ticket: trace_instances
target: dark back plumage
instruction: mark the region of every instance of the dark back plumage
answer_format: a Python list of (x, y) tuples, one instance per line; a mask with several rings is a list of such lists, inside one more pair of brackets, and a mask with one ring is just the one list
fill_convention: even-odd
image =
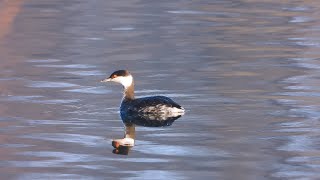
[(182, 107), (171, 99), (167, 97), (163, 96), (152, 96), (150, 97), (145, 97), (136, 99), (129, 101), (123, 101), (120, 108), (121, 111), (135, 112), (148, 113), (160, 113), (161, 110), (163, 112), (164, 109), (173, 108), (183, 109)]
[(132, 123), (136, 125), (148, 127), (156, 127), (169, 126), (177, 119), (181, 117), (181, 115), (173, 116), (168, 116), (161, 114), (155, 114), (137, 113), (120, 113), (123, 123)]

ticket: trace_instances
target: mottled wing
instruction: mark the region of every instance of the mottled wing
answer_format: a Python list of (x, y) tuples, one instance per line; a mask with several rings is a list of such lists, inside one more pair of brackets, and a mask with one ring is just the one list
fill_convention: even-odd
[(181, 109), (182, 107), (171, 99), (167, 97), (163, 96), (151, 96), (153, 97), (148, 97), (136, 99), (136, 101), (134, 105), (134, 107), (136, 107), (140, 109), (142, 108), (142, 109), (146, 107), (158, 106), (175, 107)]

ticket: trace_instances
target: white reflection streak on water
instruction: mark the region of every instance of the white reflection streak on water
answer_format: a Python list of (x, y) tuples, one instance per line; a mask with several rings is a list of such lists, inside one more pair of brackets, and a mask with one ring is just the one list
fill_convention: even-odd
[(86, 146), (106, 146), (102, 143), (105, 142), (105, 138), (97, 136), (87, 135), (81, 134), (77, 134), (57, 133), (38, 133), (36, 134), (30, 134), (22, 136), (20, 137), (25, 138), (37, 139), (41, 140), (54, 141), (60, 142), (73, 143), (80, 144)]
[[(300, 54), (301, 58), (294, 58), (291, 60), (295, 61), (297, 66), (307, 69), (303, 75), (295, 76), (287, 78), (284, 83), (290, 84), (284, 88), (290, 91), (281, 94), (286, 97), (278, 102), (282, 103), (290, 107), (289, 112), (293, 117), (299, 117), (303, 120), (299, 122), (289, 122), (281, 123), (282, 128), (278, 131), (284, 132), (299, 133), (299, 134), (287, 136), (288, 142), (278, 148), (281, 151), (286, 151), (296, 154), (284, 160), (287, 164), (280, 166), (280, 170), (274, 174), (275, 177), (298, 178), (318, 178), (320, 166), (318, 147), (320, 143), (320, 134), (319, 130), (320, 126), (320, 106), (319, 102), (320, 96), (320, 83), (319, 79), (320, 75), (320, 67), (319, 63), (320, 49), (319, 28), (316, 23), (317, 27), (311, 26), (304, 29), (302, 37), (289, 38), (289, 40), (294, 41), (296, 44), (305, 48), (302, 54)], [(316, 16), (312, 16), (308, 17), (296, 17), (289, 22), (294, 23), (306, 23), (315, 20), (319, 21)], [(294, 164), (300, 164), (295, 167)], [(320, 8), (318, 4), (317, 9)]]
[(123, 173), (133, 173), (135, 177), (130, 177), (124, 178), (122, 179), (131, 180), (135, 180), (148, 179), (161, 180), (165, 179), (180, 180), (185, 179), (185, 177), (180, 175), (180, 173), (167, 171), (151, 170), (146, 170), (137, 172), (133, 171), (127, 171)]

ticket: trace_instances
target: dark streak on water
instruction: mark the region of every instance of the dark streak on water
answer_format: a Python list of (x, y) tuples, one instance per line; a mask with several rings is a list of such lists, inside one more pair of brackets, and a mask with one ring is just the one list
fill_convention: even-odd
[[(260, 1), (256, 0), (228, 1), (121, 1), (45, 0), (41, 1), (27, 0), (20, 4), (18, 0), (0, 4), (0, 14), (10, 8), (12, 13), (6, 13), (6, 23), (0, 24), (0, 52), (1, 56), (0, 77), (0, 178), (10, 179), (178, 179), (318, 179), (320, 171), (319, 115), (320, 110), (319, 55), (320, 5), (319, 1)], [(99, 84), (100, 80), (115, 70), (128, 68), (136, 77), (137, 96), (160, 94), (172, 97), (187, 109), (187, 114), (168, 127), (156, 128), (140, 127), (136, 128), (137, 140), (128, 157), (112, 154), (111, 139), (123, 137), (123, 126), (119, 117), (118, 107), (121, 95), (119, 86)]]

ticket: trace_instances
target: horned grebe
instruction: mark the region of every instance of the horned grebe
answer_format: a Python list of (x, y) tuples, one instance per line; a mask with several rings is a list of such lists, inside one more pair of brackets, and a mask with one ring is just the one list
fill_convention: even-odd
[(121, 114), (126, 113), (140, 113), (163, 114), (168, 114), (174, 116), (180, 115), (184, 114), (184, 108), (182, 107), (171, 99), (167, 97), (163, 96), (155, 96), (139, 98), (136, 99), (134, 96), (134, 83), (132, 75), (126, 70), (119, 70), (114, 72), (107, 78), (100, 82), (116, 82), (122, 84), (124, 88), (124, 95), (121, 103), (120, 110)]

